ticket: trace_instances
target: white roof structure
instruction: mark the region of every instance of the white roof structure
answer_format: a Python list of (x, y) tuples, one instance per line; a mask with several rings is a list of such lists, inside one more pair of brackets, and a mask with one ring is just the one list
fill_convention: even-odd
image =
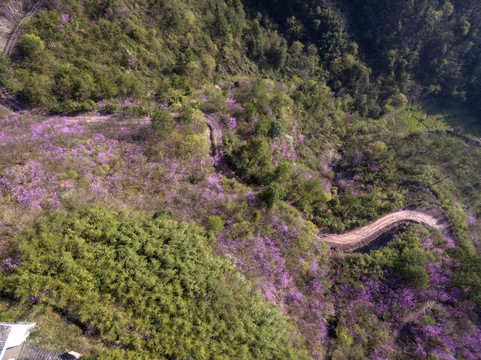
[(36, 323), (22, 324), (4, 323), (0, 323), (0, 360), (2, 360), (7, 349), (18, 346), (24, 343), (28, 337), (31, 331), (34, 327)]

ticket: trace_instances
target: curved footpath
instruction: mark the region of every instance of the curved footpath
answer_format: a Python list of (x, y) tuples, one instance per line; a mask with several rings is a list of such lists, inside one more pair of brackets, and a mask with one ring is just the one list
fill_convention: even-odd
[[(449, 231), (449, 224), (445, 216), (440, 212), (435, 212), (434, 210), (422, 209), (415, 209), (413, 210), (405, 209), (388, 214), (373, 222), (365, 226), (343, 234), (324, 234), (320, 233), (315, 235), (321, 240), (333, 247), (337, 247), (347, 250), (354, 250), (365, 246), (375, 240), (380, 236), (388, 231), (401, 224), (412, 223), (417, 223), (438, 229), (443, 235), (447, 236)], [(222, 124), (218, 118), (210, 114), (204, 114), (205, 121), (211, 130), (211, 136), (214, 153), (214, 155), (222, 157)]]
[(445, 216), (441, 213), (436, 213), (431, 210), (420, 210), (402, 210), (388, 214), (373, 222), (365, 226), (343, 234), (318, 234), (317, 237), (331, 246), (349, 250), (354, 250), (367, 245), (384, 233), (397, 226), (403, 223), (417, 223), (438, 229), (446, 237), (449, 232), (449, 224)]
[[(373, 222), (365, 226), (343, 234), (328, 234), (320, 233), (315, 236), (331, 246), (347, 250), (354, 250), (365, 246), (377, 239), (381, 235), (401, 224), (412, 223), (417, 223), (438, 229), (444, 236), (448, 236), (449, 232), (449, 224), (446, 218), (442, 213), (427, 209), (405, 209), (388, 214)], [(204, 116), (204, 120), (210, 129), (214, 155), (220, 159), (223, 155), (222, 142), (223, 130), (221, 121), (214, 115), (207, 113)], [(112, 117), (95, 111), (91, 113), (73, 117), (72, 120), (77, 119), (89, 123), (105, 122)], [(218, 165), (227, 177), (235, 177), (235, 174), (221, 161)], [(14, 109), (17, 105), (13, 100), (8, 98), (8, 93), (0, 92), (0, 96)], [(148, 118), (144, 118), (141, 122), (146, 122)]]
[(245, 179), (240, 178), (232, 169), (225, 160), (223, 160), (224, 153), (223, 148), (223, 135), (222, 124), (218, 116), (216, 116), (210, 113), (206, 112), (204, 115), (204, 120), (207, 125), (209, 129), (209, 136), (211, 141), (212, 149), (212, 153), (216, 160), (215, 164), (215, 168), (219, 171), (226, 177), (230, 179), (234, 178), (241, 183), (246, 184)]
[(211, 131), (211, 138), (215, 157), (216, 156), (221, 157), (222, 153), (222, 146), (223, 142), (222, 137), (223, 137), (221, 121), (217, 118), (211, 114), (204, 113), (204, 120), (207, 125)]

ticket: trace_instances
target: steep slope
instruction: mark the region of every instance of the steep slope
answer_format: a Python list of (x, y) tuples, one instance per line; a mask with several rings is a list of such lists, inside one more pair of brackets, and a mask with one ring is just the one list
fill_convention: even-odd
[[(355, 26), (350, 1), (250, 1), (246, 18), (241, 1), (66, 0), (48, 2), (27, 22), (10, 61), (0, 56), (0, 81), (10, 81), (6, 104), (15, 105), (10, 96), (15, 91), (23, 101), (40, 105), (43, 110), (14, 112), (0, 106), (0, 315), (1, 319), (39, 321), (37, 341), (53, 351), (77, 343), (87, 359), (196, 358), (404, 359), (477, 357), (481, 352), (480, 304), (480, 230), (476, 218), (481, 217), (481, 149), (448, 132), (428, 132), (422, 119), (414, 132), (399, 116), (409, 96), (416, 96), (423, 83), (413, 66), (406, 81), (381, 65), (385, 50), (370, 53), (356, 35)], [(404, 225), (376, 251), (353, 252), (347, 250), (363, 245), (400, 222)], [(409, 30), (399, 39), (392, 34), (383, 38), (394, 49), (400, 41), (415, 47)], [(411, 2), (396, 7), (409, 21), (414, 10), (424, 16), (425, 11)], [(443, 30), (467, 11), (457, 3), (451, 18), (439, 17)], [(426, 3), (436, 11), (448, 2)], [(83, 111), (65, 116), (45, 113), (45, 109), (60, 113)], [(422, 42), (435, 35), (422, 32)], [(371, 18), (365, 28), (374, 31)], [(381, 9), (386, 5), (368, 0)], [(16, 73), (10, 80), (8, 68)]]
[(28, 13), (35, 1), (31, 0), (5, 0), (0, 3), (0, 49), (5, 54), (5, 49), (8, 42), (12, 34), (16, 28), (18, 23)]
[(252, 1), (244, 0), (251, 13), (259, 11), (272, 21), (291, 42), (300, 41), (305, 44), (314, 44), (318, 49), (322, 66), (330, 70), (326, 76), (334, 90), (342, 94), (347, 93), (353, 97), (353, 109), (376, 116), (406, 102), (405, 96), (411, 99), (421, 96), (434, 95), (441, 101), (455, 103), (467, 103), (479, 108), (480, 63), (479, 59), (481, 51), (479, 38), (481, 7), (477, 1), (442, 1), (428, 0), (403, 2), (375, 0), (364, 1), (338, 0), (279, 1), (271, 0)]
[(44, 4), (45, 0), (38, 0), (27, 13), (25, 13), (19, 21), (15, 25), (14, 29), (9, 36), (7, 41), (3, 50), (3, 54), (9, 56), (11, 55), (17, 43), (19, 38), (22, 33), (25, 23), (34, 16), (40, 7)]

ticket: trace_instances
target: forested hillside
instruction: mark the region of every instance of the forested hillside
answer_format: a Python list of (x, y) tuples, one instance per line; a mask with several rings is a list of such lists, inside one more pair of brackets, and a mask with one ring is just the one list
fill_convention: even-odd
[[(165, 102), (165, 93), (174, 93), (178, 96), (191, 95), (194, 89), (212, 81), (219, 82), (224, 75), (235, 73), (242, 69), (249, 71), (245, 42), (259, 43), (252, 46), (251, 54), (263, 58), (267, 67), (279, 68), (282, 64), (282, 54), (277, 54), (277, 47), (285, 46), (285, 41), (275, 34), (260, 28), (248, 31), (241, 0), (234, 0), (227, 3), (220, 1), (202, 1), (188, 2), (162, 1), (158, 2), (140, 1), (102, 1), (98, 2), (48, 1), (35, 19), (29, 23), (18, 45), (20, 60), (16, 65), (16, 74), (21, 84), (19, 96), (26, 101), (41, 104), (54, 111), (85, 110), (95, 109), (98, 101), (104, 101), (114, 107), (124, 104), (135, 104), (156, 101)], [(244, 33), (250, 40), (241, 38)]]
[(380, 73), (385, 75), (387, 81), (409, 87), (409, 81), (418, 81), (424, 86), (423, 93), (441, 95), (443, 101), (467, 101), (479, 108), (480, 64), (480, 31), (481, 3), (474, 1), (416, 1), (411, 2), (369, 1), (361, 3), (353, 1), (345, 1), (341, 5), (345, 10), (355, 38), (361, 46), (367, 62)]
[(367, 95), (370, 102), (374, 99), (385, 105), (403, 103), (400, 93), (410, 98), (432, 94), (439, 96), (440, 100), (452, 102), (467, 102), (479, 108), (480, 66), (480, 41), (479, 37), (481, 6), (477, 1), (437, 1), (433, 0), (413, 1), (364, 1), (336, 0), (287, 1), (279, 2), (274, 0), (246, 1), (251, 11), (259, 11), (275, 21), (280, 30), (290, 40), (315, 45), (321, 55), (321, 63), (328, 71), (327, 77), (337, 91), (347, 91), (356, 98), (360, 91), (361, 95)]
[(129, 358), (158, 359), (159, 355), (168, 358), (214, 358), (220, 354), (227, 358), (299, 358), (285, 339), (288, 334), (288, 324), (278, 311), (265, 303), (244, 284), (229, 261), (213, 258), (202, 230), (197, 227), (172, 221), (168, 213), (156, 213), (152, 219), (130, 219), (134, 216), (126, 212), (110, 213), (107, 209), (95, 207), (75, 215), (58, 213), (39, 229), (33, 229), (19, 249), (20, 256), (24, 261), (16, 267), (15, 274), (4, 279), (3, 287), (13, 292), (16, 298), (24, 300), (31, 305), (33, 311), (52, 309), (69, 315), (70, 320), (79, 323), (91, 337), (100, 335), (105, 341), (120, 341), (128, 351), (115, 350), (98, 354), (96, 359)]
[[(84, 359), (337, 359), (480, 359), (481, 349), (481, 122), (478, 115), (481, 79), (479, 20), (481, 5), (475, 1), (307, 0), (303, 1), (197, 0), (47, 0), (38, 4), (9, 37), (14, 50), (0, 55), (0, 227), (0, 322), (31, 321), (38, 323), (27, 343), (61, 353), (74, 348), (86, 354)], [(6, 17), (13, 1), (1, 1), (0, 16)]]

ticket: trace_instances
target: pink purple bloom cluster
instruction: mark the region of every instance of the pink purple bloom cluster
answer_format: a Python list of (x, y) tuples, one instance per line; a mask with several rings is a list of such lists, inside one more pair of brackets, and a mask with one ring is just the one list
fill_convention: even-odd
[(477, 223), (477, 221), (474, 217), (472, 213), (468, 211), (467, 214), (467, 222), (469, 226), (471, 226)]
[(0, 268), (0, 272), (8, 272), (14, 270), (18, 264), (19, 265), (22, 262), (18, 253), (13, 256), (9, 256), (2, 260)]
[(63, 24), (67, 23), (69, 20), (69, 14), (65, 13), (62, 13), (61, 16), (61, 20)]
[(430, 194), (432, 194), (431, 190), (428, 188), (422, 185), (419, 185), (418, 188), (420, 191)]
[(124, 6), (120, 9), (122, 19), (123, 18), (124, 18), (128, 16), (130, 12), (129, 9), (128, 5)]
[(354, 167), (360, 164), (361, 163), (361, 159), (362, 159), (361, 153), (357, 152), (354, 159), (352, 166)]
[(241, 105), (234, 99), (229, 97), (227, 97), (225, 102), (226, 106), (228, 106), (231, 110), (238, 111), (242, 111), (243, 109)]
[(300, 235), (275, 217), (269, 220), (274, 231), (270, 236), (254, 235), (250, 237), (229, 237), (229, 227), (219, 235), (216, 247), (220, 253), (229, 254), (238, 267), (254, 284), (268, 301), (275, 303), (298, 324), (301, 333), (315, 358), (322, 357), (317, 350), (328, 338), (328, 325), (325, 319), (335, 319), (337, 326), (344, 326), (355, 343), (369, 349), (367, 356), (374, 359), (389, 359), (396, 350), (390, 340), (398, 337), (405, 320), (416, 314), (416, 308), (422, 313), (431, 306), (435, 306), (439, 315), (431, 326), (420, 323), (421, 315), (415, 315), (413, 325), (410, 329), (411, 337), (416, 339), (412, 350), (425, 358), (430, 354), (445, 359), (450, 359), (461, 353), (468, 359), (475, 359), (481, 348), (481, 333), (471, 319), (473, 308), (464, 303), (462, 294), (454, 285), (452, 270), (456, 265), (437, 247), (423, 229), (418, 229), (409, 236), (417, 236), (428, 252), (432, 252), (435, 260), (425, 267), (430, 283), (426, 290), (420, 291), (406, 284), (394, 270), (370, 268), (368, 274), (359, 270), (357, 279), (355, 270), (345, 273), (338, 265), (345, 255), (332, 250), (330, 262), (320, 261), (321, 255), (307, 257), (322, 246), (314, 241), (308, 251), (297, 253), (293, 252)]
[[(299, 235), (299, 231), (292, 231), (288, 225), (277, 222), (274, 218), (273, 225), (276, 232), (272, 237), (255, 235), (247, 238), (229, 238), (229, 230), (224, 230), (219, 236), (216, 245), (218, 252), (225, 254), (229, 254), (241, 272), (251, 279), (259, 279), (255, 283), (266, 299), (278, 305), (281, 309), (298, 323), (302, 334), (313, 349), (320, 348), (327, 339), (328, 326), (325, 320), (325, 315), (332, 314), (332, 309), (323, 299), (325, 292), (322, 279), (329, 270), (319, 265), (314, 259), (311, 264), (300, 255), (296, 256), (295, 265), (287, 263), (286, 254), (290, 252)], [(297, 267), (307, 267), (307, 271), (303, 276)]]
[(234, 117), (230, 117), (228, 122), (227, 125), (229, 129), (234, 129), (237, 125), (237, 119)]
[[(348, 328), (352, 328), (357, 323), (368, 313), (376, 315), (379, 328), (384, 330), (391, 337), (395, 336), (406, 314), (417, 308), (425, 309), (434, 306), (438, 309), (434, 314), (439, 314), (435, 324), (424, 325), (419, 322), (421, 316), (415, 317), (415, 324), (410, 326), (410, 337), (414, 339), (415, 352), (422, 357), (427, 357), (428, 353), (440, 356), (444, 359), (454, 359), (456, 353), (463, 352), (468, 359), (475, 359), (475, 355), (481, 350), (481, 331), (468, 319), (473, 309), (459, 303), (462, 297), (458, 289), (454, 287), (451, 273), (446, 265), (451, 263), (442, 261), (444, 265), (438, 262), (428, 265), (427, 270), (430, 282), (429, 288), (422, 292), (417, 292), (403, 284), (398, 275), (391, 271), (385, 271), (385, 281), (379, 281), (367, 276), (361, 276), (362, 287), (351, 287), (339, 282), (339, 271), (332, 278), (335, 284), (331, 297), (338, 309), (339, 322)], [(374, 341), (372, 332), (359, 328), (350, 335), (357, 341), (362, 342), (368, 339), (377, 348), (372, 355), (384, 354), (387, 358), (393, 349), (382, 345), (385, 340), (381, 339)], [(384, 320), (389, 313), (389, 321)]]
[[(99, 125), (91, 124), (82, 118), (55, 117), (39, 120), (21, 118), (19, 114), (13, 113), (0, 120), (0, 149), (11, 157), (11, 163), (4, 168), (0, 177), (0, 201), (9, 206), (22, 208), (25, 215), (60, 207), (66, 201), (98, 202), (122, 208), (127, 206), (131, 208), (155, 209), (162, 205), (183, 208), (182, 220), (195, 220), (199, 213), (206, 213), (211, 208), (220, 208), (224, 196), (219, 175), (210, 176), (204, 185), (200, 185), (212, 169), (215, 160), (210, 157), (181, 160), (176, 157), (175, 152), (155, 139), (138, 140), (136, 134), (149, 132), (140, 125), (135, 128), (129, 125), (111, 123), (108, 128), (104, 127), (103, 134), (92, 132)], [(151, 147), (163, 148), (163, 156), (155, 161), (149, 161), (146, 153)], [(26, 151), (30, 151), (29, 160), (18, 161)], [(189, 181), (193, 175), (198, 179), (194, 184)], [(184, 196), (185, 192), (192, 195), (188, 197)]]
[(293, 139), (287, 135), (283, 137), (277, 138), (269, 144), (269, 148), (274, 161), (274, 165), (281, 161), (288, 161), (298, 157), (298, 151), (294, 148)]

